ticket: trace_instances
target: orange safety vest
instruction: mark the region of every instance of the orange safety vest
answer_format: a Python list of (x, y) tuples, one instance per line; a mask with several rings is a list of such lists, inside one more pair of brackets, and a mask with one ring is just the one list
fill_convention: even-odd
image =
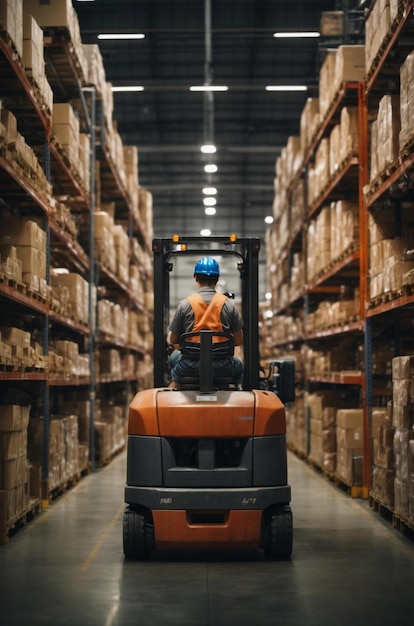
[[(194, 315), (194, 324), (192, 332), (198, 332), (202, 330), (209, 330), (219, 332), (223, 332), (223, 326), (221, 320), (221, 312), (227, 297), (220, 293), (216, 292), (208, 305), (199, 293), (194, 293), (187, 298), (192, 308)], [(225, 341), (227, 337), (213, 337), (213, 342)], [(198, 341), (198, 338), (194, 337), (193, 336), (192, 341)]]

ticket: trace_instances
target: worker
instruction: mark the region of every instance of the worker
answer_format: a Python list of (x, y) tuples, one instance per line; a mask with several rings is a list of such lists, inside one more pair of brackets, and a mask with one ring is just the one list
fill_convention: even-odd
[[(211, 257), (204, 257), (195, 264), (194, 277), (197, 287), (197, 292), (183, 300), (179, 304), (169, 328), (170, 333), (169, 341), (173, 346), (179, 343), (182, 334), (206, 329), (218, 332), (230, 332), (233, 336), (234, 346), (241, 346), (243, 342), (243, 320), (232, 299), (216, 291), (216, 287), (220, 273), (219, 263)], [(173, 388), (179, 388), (181, 379), (187, 376), (198, 376), (199, 362), (185, 358), (177, 348), (170, 356), (169, 360), (172, 380), (169, 386)], [(213, 360), (213, 372), (219, 376), (232, 378), (234, 384), (240, 388), (243, 381), (243, 365), (241, 360), (233, 355), (226, 358)]]

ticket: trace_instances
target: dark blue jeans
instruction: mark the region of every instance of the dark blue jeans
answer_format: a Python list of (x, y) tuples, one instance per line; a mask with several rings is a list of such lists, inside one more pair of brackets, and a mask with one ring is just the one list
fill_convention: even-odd
[[(172, 380), (179, 383), (182, 378), (189, 376), (191, 377), (198, 376), (199, 370), (199, 362), (196, 360), (184, 359), (180, 351), (176, 350), (170, 355), (169, 360)], [(238, 358), (233, 356), (229, 358), (213, 360), (213, 371), (215, 375), (222, 377), (231, 377), (235, 385), (241, 386), (243, 382), (243, 366), (242, 361)]]

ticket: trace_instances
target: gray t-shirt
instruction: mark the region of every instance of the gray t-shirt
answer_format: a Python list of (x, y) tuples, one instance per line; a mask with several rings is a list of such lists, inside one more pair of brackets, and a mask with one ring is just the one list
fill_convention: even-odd
[[(179, 304), (177, 308), (173, 319), (169, 327), (171, 332), (180, 336), (184, 333), (192, 332), (194, 323), (194, 313), (188, 299), (184, 299)], [(221, 322), (223, 326), (223, 331), (228, 332), (234, 332), (243, 329), (243, 320), (232, 299), (227, 298), (223, 306), (221, 313)], [(201, 287), (198, 291), (208, 305), (216, 292), (213, 288), (207, 287)]]

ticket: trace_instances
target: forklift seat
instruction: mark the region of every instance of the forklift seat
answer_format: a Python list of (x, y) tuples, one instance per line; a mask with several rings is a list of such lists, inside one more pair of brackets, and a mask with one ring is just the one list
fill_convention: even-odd
[[(231, 333), (214, 331), (208, 331), (208, 334), (212, 337), (211, 352), (212, 360), (229, 358), (234, 355), (234, 339)], [(205, 333), (207, 331), (201, 331), (199, 332), (194, 332), (184, 333), (180, 339), (180, 348), (183, 358), (200, 361), (201, 351), (201, 333)], [(218, 337), (218, 341), (214, 341), (214, 337)]]
[(232, 377), (226, 376), (215, 375), (213, 362), (233, 357), (234, 351), (234, 340), (231, 333), (214, 331), (202, 330), (204, 331), (185, 333), (180, 337), (180, 348), (183, 358), (199, 362), (200, 366), (196, 375), (192, 376), (187, 376), (180, 380), (180, 385), (184, 386), (199, 387), (201, 383), (201, 377), (199, 373), (202, 368), (203, 364), (208, 371), (211, 367), (212, 372), (209, 376), (212, 386), (216, 389), (223, 389), (234, 388), (234, 382)]

